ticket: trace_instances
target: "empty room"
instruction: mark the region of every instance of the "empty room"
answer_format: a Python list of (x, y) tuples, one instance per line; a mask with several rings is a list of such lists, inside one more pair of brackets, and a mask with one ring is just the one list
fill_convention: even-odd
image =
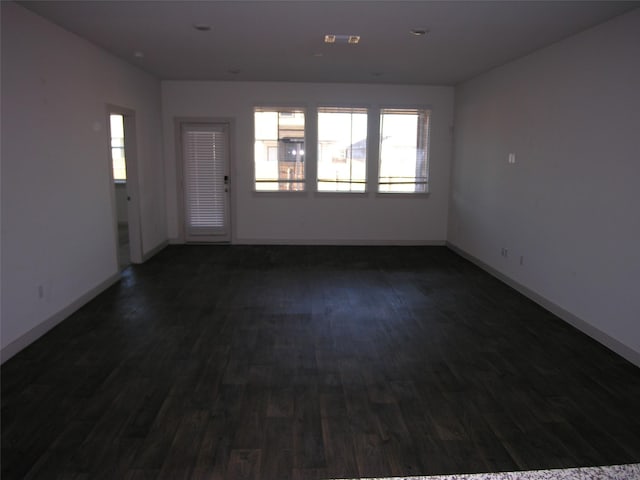
[(640, 479), (640, 201), (640, 2), (636, 1), (80, 1), (0, 1), (1, 33), (1, 475), (3, 479), (436, 479), (443, 480)]

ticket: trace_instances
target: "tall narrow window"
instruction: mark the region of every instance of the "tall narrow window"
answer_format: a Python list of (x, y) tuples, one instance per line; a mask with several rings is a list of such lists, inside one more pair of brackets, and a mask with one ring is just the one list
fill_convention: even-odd
[(301, 109), (255, 108), (254, 113), (255, 137), (254, 157), (255, 173), (255, 191), (300, 191), (305, 189), (305, 112)]
[(318, 191), (331, 191), (364, 192), (366, 184), (366, 172), (367, 152), (366, 148), (367, 138), (367, 110), (354, 108), (327, 108), (323, 107), (318, 109)]
[(119, 182), (126, 182), (126, 167), (124, 141), (124, 119), (123, 115), (115, 114), (110, 114), (111, 149), (113, 176), (114, 181)]
[(428, 189), (428, 163), (430, 119), (430, 111), (413, 109), (382, 109), (380, 117), (380, 151), (379, 174), (379, 193), (426, 193)]

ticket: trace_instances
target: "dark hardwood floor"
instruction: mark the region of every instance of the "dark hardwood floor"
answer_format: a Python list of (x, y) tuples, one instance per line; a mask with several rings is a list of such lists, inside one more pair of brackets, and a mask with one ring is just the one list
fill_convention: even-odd
[(122, 280), (2, 366), (2, 478), (245, 479), (300, 479), (421, 475), (541, 469), (640, 462), (640, 370), (444, 247), (315, 247), (171, 246), (145, 264), (126, 269)]

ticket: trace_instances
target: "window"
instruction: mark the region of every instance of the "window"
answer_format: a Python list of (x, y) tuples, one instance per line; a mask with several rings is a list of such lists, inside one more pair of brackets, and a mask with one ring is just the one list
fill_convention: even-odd
[(124, 136), (124, 119), (123, 115), (115, 114), (111, 114), (110, 117), (111, 153), (112, 159), (113, 179), (117, 182), (126, 182), (126, 166), (125, 159)]
[(350, 108), (318, 108), (318, 191), (331, 191), (364, 192), (366, 184), (366, 172), (367, 152), (366, 148), (367, 138), (367, 110)]
[(254, 156), (255, 172), (255, 191), (300, 191), (305, 189), (305, 112), (301, 109), (280, 109), (256, 108), (254, 112), (255, 144)]
[(406, 109), (382, 109), (380, 116), (380, 153), (378, 190), (382, 193), (426, 193), (428, 189), (428, 161), (430, 118), (430, 111), (426, 110)]

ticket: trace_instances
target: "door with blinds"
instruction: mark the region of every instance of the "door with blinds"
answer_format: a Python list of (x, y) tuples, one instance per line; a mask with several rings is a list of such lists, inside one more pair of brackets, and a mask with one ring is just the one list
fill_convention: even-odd
[(220, 123), (183, 123), (181, 127), (183, 188), (184, 194), (184, 226), (185, 242), (230, 242), (229, 210), (229, 125)]

